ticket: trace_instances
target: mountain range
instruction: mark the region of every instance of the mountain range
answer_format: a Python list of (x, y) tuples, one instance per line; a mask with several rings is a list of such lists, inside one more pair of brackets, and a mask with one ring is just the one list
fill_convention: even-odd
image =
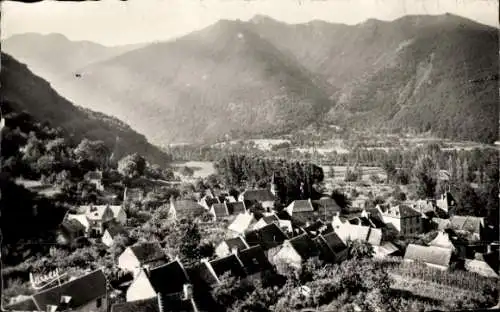
[[(334, 124), (346, 128), (426, 132), (452, 139), (492, 142), (498, 139), (498, 30), (452, 14), (434, 16), (406, 16), (390, 22), (371, 19), (356, 25), (333, 24), (321, 21), (292, 25), (259, 15), (246, 22), (222, 20), (206, 28), (169, 41), (144, 45), (90, 50), (99, 52), (78, 53), (82, 48), (91, 44), (66, 40), (66, 45), (75, 47), (63, 51), (47, 36), (38, 45), (42, 53), (32, 51), (21, 59), (41, 75), (50, 75), (50, 80), (55, 89), (76, 104), (117, 117), (157, 144), (211, 140), (226, 137), (247, 137), (257, 134), (272, 135), (289, 133), (314, 124)], [(10, 37), (4, 43), (4, 51), (13, 50)], [(19, 52), (24, 44), (20, 34), (16, 45)]]
[(67, 138), (77, 144), (84, 138), (103, 141), (114, 154), (117, 159), (133, 153), (138, 153), (144, 156), (151, 163), (165, 166), (170, 162), (171, 158), (157, 147), (149, 143), (147, 139), (116, 118), (84, 108), (75, 106), (52, 89), (48, 82), (32, 73), (26, 66), (7, 54), (1, 52), (1, 68), (0, 75), (1, 91), (0, 100), (1, 106), (8, 106), (10, 110), (17, 112), (26, 112), (37, 122), (49, 124), (52, 128), (60, 128), (67, 134)]

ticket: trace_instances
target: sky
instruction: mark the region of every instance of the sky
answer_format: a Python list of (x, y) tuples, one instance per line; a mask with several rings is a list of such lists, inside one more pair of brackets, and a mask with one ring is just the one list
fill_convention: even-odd
[(262, 14), (287, 23), (303, 23), (312, 20), (324, 20), (330, 22), (350, 24), (360, 23), (369, 18), (384, 20), (393, 20), (402, 16), (412, 14), (428, 14), (432, 15), (450, 13), (462, 16), (492, 26), (499, 27), (498, 8), (498, 0), (130, 0), (126, 1), (110, 0), (75, 2), (63, 2), (46, 0), (38, 3), (25, 3), (9, 1), (2, 1), (1, 38), (3, 39), (15, 34), (30, 32), (46, 34), (51, 33), (60, 33), (72, 40), (88, 40), (107, 45), (116, 45), (168, 40), (208, 26), (222, 19), (236, 19), (247, 20), (257, 14)]

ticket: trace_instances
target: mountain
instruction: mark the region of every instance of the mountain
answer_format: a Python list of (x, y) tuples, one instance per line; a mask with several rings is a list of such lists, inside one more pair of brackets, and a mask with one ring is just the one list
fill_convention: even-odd
[(150, 162), (165, 166), (170, 159), (166, 154), (148, 142), (146, 138), (134, 131), (127, 125), (115, 118), (104, 115), (104, 114), (75, 106), (52, 89), (49, 83), (32, 73), (25, 65), (20, 63), (8, 54), (2, 53), (0, 79), (2, 90), (0, 97), (0, 102), (2, 106), (6, 105), (15, 111), (21, 112), (25, 111), (40, 123), (48, 122), (54, 128), (58, 127), (67, 132), (68, 136), (78, 142), (85, 138), (104, 141), (110, 150), (114, 150), (118, 159), (128, 154), (137, 153), (145, 156)]
[(282, 53), (269, 42), (253, 32), (245, 22), (223, 20), (207, 28), (172, 41), (159, 43), (126, 53), (112, 59), (90, 65), (81, 70), (81, 77), (66, 79), (72, 91), (64, 94), (77, 103), (87, 103), (88, 107), (113, 115), (133, 125), (139, 131), (146, 134), (152, 141), (159, 144), (220, 138), (227, 134), (237, 136), (260, 132), (271, 133), (283, 133), (314, 123), (319, 116), (329, 111), (334, 104), (318, 79), (294, 59)]
[(329, 113), (329, 120), (337, 125), (360, 128), (386, 128), (391, 130), (410, 129), (420, 132), (430, 131), (443, 137), (488, 142), (494, 142), (498, 137), (498, 30), (452, 14), (434, 16), (406, 16), (391, 22), (387, 22), (370, 19), (363, 23), (352, 26), (315, 21), (299, 25), (289, 25), (261, 16), (254, 17), (250, 22), (257, 33), (271, 42), (284, 53), (290, 54), (309, 70), (325, 79), (333, 88), (331, 92), (336, 103)]
[(86, 66), (95, 62), (104, 60), (135, 49), (145, 46), (145, 44), (135, 44), (112, 47), (105, 46), (89, 41), (72, 41), (60, 34), (49, 34), (45, 35), (34, 33), (26, 33), (12, 36), (2, 41), (2, 51), (11, 55), (21, 62), (27, 64), (34, 73), (50, 81), (57, 80), (60, 74), (73, 73), (80, 68)]
[(335, 124), (348, 128), (426, 132), (453, 139), (493, 142), (498, 139), (498, 30), (455, 15), (446, 14), (435, 16), (406, 16), (390, 22), (371, 19), (354, 26), (316, 21), (295, 25), (286, 24), (264, 16), (256, 16), (247, 22), (223, 20), (207, 28), (167, 42), (152, 44), (80, 68), (80, 78), (68, 73), (56, 89), (77, 104), (118, 117), (158, 144), (199, 141), (221, 138), (228, 134), (234, 137), (247, 137), (257, 134), (271, 135), (301, 129), (311, 124)]

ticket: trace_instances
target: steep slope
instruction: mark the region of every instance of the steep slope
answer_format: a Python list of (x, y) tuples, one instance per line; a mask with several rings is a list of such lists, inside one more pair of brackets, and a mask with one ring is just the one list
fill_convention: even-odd
[(331, 90), (338, 105), (329, 113), (331, 121), (345, 126), (362, 128), (371, 127), (393, 129), (412, 129), (418, 131), (431, 131), (443, 137), (492, 142), (498, 137), (498, 100), (497, 81), (489, 78), (498, 77), (498, 30), (451, 14), (435, 16), (406, 16), (391, 22), (372, 20), (353, 26), (331, 24), (319, 21), (298, 25), (289, 25), (261, 16), (254, 17), (250, 22), (257, 33), (276, 45), (282, 52), (290, 54), (312, 72), (321, 76), (340, 91)]
[[(112, 117), (75, 106), (55, 92), (46, 81), (35, 75), (24, 65), (17, 61), (9, 55), (2, 53), (0, 78), (1, 90), (0, 102), (6, 104), (17, 111), (25, 111), (42, 123), (47, 120), (53, 127), (60, 127), (78, 142), (85, 137), (92, 140), (103, 140), (111, 150), (115, 150), (117, 158), (136, 152), (142, 154), (153, 163), (164, 165), (169, 161), (169, 157), (157, 148), (149, 143), (144, 136), (139, 134), (122, 122)], [(116, 136), (120, 139), (115, 148)]]
[(63, 88), (65, 94), (74, 101), (116, 116), (130, 124), (157, 143), (164, 143), (215, 139), (229, 134), (238, 136), (260, 132), (285, 132), (308, 125), (332, 108), (332, 104), (323, 88), (313, 82), (316, 78), (293, 59), (279, 52), (274, 46), (251, 31), (245, 23), (233, 21), (221, 21), (205, 29), (173, 41), (155, 44), (122, 55), (108, 61), (96, 63), (81, 70), (81, 77), (68, 80), (69, 84)]
[(12, 36), (2, 41), (2, 51), (11, 55), (21, 62), (27, 64), (34, 73), (52, 82), (57, 81), (61, 74), (74, 73), (78, 69), (95, 62), (104, 60), (118, 55), (144, 46), (144, 44), (137, 44), (112, 47), (108, 47), (89, 41), (72, 41), (60, 34), (51, 34), (45, 35), (33, 33), (26, 33)]

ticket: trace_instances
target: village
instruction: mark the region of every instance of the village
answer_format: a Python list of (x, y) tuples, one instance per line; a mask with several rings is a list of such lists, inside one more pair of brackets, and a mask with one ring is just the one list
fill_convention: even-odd
[[(384, 203), (369, 206), (362, 197), (349, 199), (354, 210), (347, 211), (345, 206), (326, 194), (320, 194), (314, 198), (308, 197), (303, 182), (297, 190), (297, 199), (285, 204), (280, 201), (280, 178), (273, 173), (265, 187), (247, 188), (238, 193), (228, 187), (208, 187), (180, 198), (164, 195), (162, 187), (125, 187), (121, 197), (106, 190), (102, 171), (96, 170), (85, 174), (85, 181), (106, 198), (107, 203), (90, 202), (70, 210), (65, 215), (57, 232), (57, 242), (61, 245), (76, 245), (82, 239), (111, 250), (118, 244), (123, 245), (120, 253), (115, 253), (114, 266), (123, 273), (119, 281), (109, 281), (101, 268), (89, 269), (83, 274), (73, 277), (58, 269), (44, 274), (29, 274), (34, 294), (14, 297), (4, 309), (8, 311), (109, 311), (113, 312), (136, 311), (218, 311), (222, 306), (213, 299), (213, 290), (232, 277), (241, 280), (258, 280), (270, 272), (279, 276), (301, 273), (312, 258), (330, 265), (338, 265), (352, 258), (371, 258), (375, 261), (397, 262), (399, 268), (390, 273), (396, 280), (405, 278), (401, 268), (417, 267), (426, 272), (460, 272), (480, 276), (497, 283), (499, 251), (498, 228), (487, 224), (482, 217), (454, 214), (457, 203), (453, 194), (448, 190), (438, 197), (402, 201), (396, 204)], [(142, 224), (131, 216), (139, 214), (132, 207), (155, 194), (164, 198), (162, 218), (155, 222), (167, 227), (188, 223), (218, 233), (211, 238), (203, 237), (214, 249), (185, 262), (179, 255), (167, 250), (163, 241), (138, 241), (130, 246), (122, 240)], [(307, 286), (299, 286), (301, 297), (311, 296)]]

